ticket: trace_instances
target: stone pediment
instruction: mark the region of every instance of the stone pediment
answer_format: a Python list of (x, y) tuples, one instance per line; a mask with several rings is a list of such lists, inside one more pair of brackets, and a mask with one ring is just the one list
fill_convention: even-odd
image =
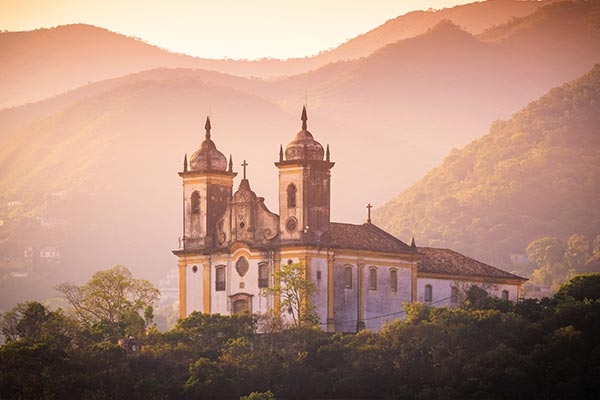
[(247, 179), (243, 179), (238, 189), (234, 194), (231, 201), (228, 205), (225, 213), (217, 225), (216, 237), (218, 246), (223, 247), (237, 241), (242, 241), (253, 244), (265, 244), (276, 239), (278, 235), (279, 220), (279, 216), (269, 211), (264, 203), (264, 198), (257, 196), (251, 189)]

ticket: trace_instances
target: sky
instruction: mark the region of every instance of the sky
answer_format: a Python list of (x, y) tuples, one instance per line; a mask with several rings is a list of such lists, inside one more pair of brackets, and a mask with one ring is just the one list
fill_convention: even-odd
[(75, 23), (84, 23), (99, 26), (121, 34), (138, 37), (148, 43), (179, 53), (208, 58), (256, 59), (261, 58), (287, 58), (308, 56), (336, 47), (349, 39), (375, 28), (390, 19), (417, 9), (438, 9), (474, 2), (475, 0), (360, 0), (353, 1), (307, 0), (159, 0), (0, 0), (0, 31), (24, 31)]

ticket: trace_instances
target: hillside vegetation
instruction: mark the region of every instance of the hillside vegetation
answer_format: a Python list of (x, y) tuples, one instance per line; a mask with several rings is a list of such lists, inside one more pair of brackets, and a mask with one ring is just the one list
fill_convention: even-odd
[(511, 252), (522, 253), (529, 242), (542, 236), (554, 236), (565, 239), (575, 232), (594, 237), (600, 226), (600, 159), (598, 151), (600, 147), (600, 65), (596, 65), (593, 70), (581, 78), (554, 89), (518, 112), (509, 121), (499, 121), (493, 124), (489, 134), (460, 150), (453, 150), (439, 167), (429, 172), (424, 178), (374, 213), (374, 221), (404, 239), (414, 236), (420, 245), (449, 247), (491, 261), (505, 261)]

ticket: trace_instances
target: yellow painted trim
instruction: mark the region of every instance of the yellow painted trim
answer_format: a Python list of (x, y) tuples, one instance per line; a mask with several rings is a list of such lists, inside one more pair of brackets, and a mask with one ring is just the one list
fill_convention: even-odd
[(210, 262), (204, 262), (203, 286), (203, 303), (204, 313), (209, 314), (211, 313), (211, 269)]
[(327, 283), (327, 332), (335, 332), (335, 326), (334, 303), (334, 263), (335, 259), (333, 253), (327, 257), (327, 266), (328, 270)]
[(186, 282), (186, 268), (185, 261), (180, 260), (179, 265), (179, 316), (182, 320), (187, 317), (186, 310), (186, 301), (187, 297), (186, 290), (187, 285)]
[[(273, 257), (273, 267), (274, 273), (280, 271), (281, 263), (281, 255), (279, 251), (275, 251)], [(273, 298), (273, 307), (275, 316), (279, 317), (281, 314), (280, 297), (274, 295)], [(274, 280), (273, 284), (278, 286), (280, 282)]]
[(358, 330), (365, 326), (364, 319), (365, 308), (364, 307), (365, 303), (364, 294), (364, 264), (361, 260), (357, 262), (357, 325), (357, 330)]

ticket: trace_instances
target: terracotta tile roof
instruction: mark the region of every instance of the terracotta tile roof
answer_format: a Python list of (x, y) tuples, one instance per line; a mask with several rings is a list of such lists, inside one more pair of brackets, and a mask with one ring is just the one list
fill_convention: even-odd
[(424, 255), (418, 263), (417, 268), (418, 273), (432, 273), (476, 277), (494, 278), (519, 280), (526, 281), (527, 279), (507, 272), (448, 249), (429, 248), (425, 247), (419, 247), (418, 252)]
[(392, 235), (372, 224), (368, 223), (360, 225), (341, 223), (331, 223), (329, 234), (329, 246), (348, 249), (375, 251), (398, 253), (407, 253), (416, 252), (416, 250)]

